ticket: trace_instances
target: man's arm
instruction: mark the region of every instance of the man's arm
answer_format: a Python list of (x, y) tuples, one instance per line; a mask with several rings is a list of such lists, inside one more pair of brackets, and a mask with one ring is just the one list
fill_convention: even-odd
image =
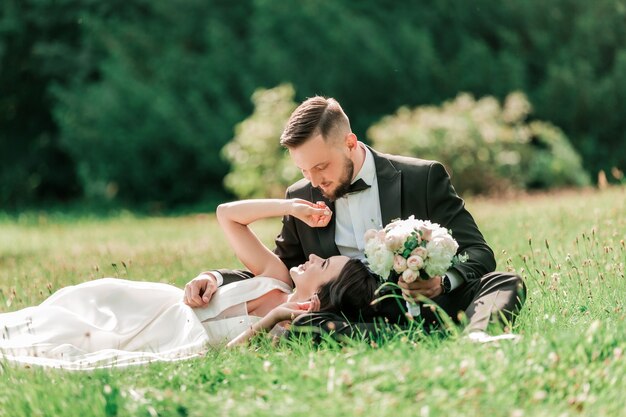
[[(289, 215), (282, 218), (282, 229), (275, 239), (276, 248), (274, 249), (274, 253), (280, 258), (288, 269), (299, 265), (307, 261), (307, 257), (305, 256), (299, 236), (297, 231), (296, 224), (298, 220), (294, 217)], [(294, 197), (288, 188), (285, 199), (295, 198)], [(297, 198), (304, 198), (300, 194)]]
[(458, 254), (468, 254), (468, 261), (457, 265), (453, 269), (466, 281), (478, 280), (486, 274), (495, 270), (496, 264), (493, 252), (487, 244), (474, 219), (466, 209), (464, 202), (458, 195), (451, 184), (450, 178), (441, 163), (433, 163), (430, 168), (427, 183), (427, 207), (429, 219), (452, 231), (452, 235), (459, 245)]
[[(455, 289), (466, 281), (472, 281), (477, 280), (495, 269), (496, 264), (493, 252), (486, 242), (470, 213), (466, 210), (464, 202), (457, 194), (443, 165), (434, 161), (429, 167), (426, 184), (426, 192), (420, 197), (418, 193), (407, 196), (411, 198), (424, 198), (426, 202), (427, 218), (450, 230), (453, 237), (459, 245), (458, 254), (468, 254), (468, 260), (451, 268), (446, 274), (451, 284), (451, 290)], [(417, 280), (409, 284), (401, 280), (398, 283), (405, 297), (415, 299), (420, 295), (431, 299), (443, 294), (442, 277), (435, 277), (429, 280)]]
[(235, 282), (255, 277), (250, 271), (244, 270), (218, 269), (214, 271), (208, 271), (213, 273), (222, 277), (222, 284), (219, 286), (229, 284)]
[(218, 269), (220, 270), (206, 271), (201, 273), (185, 285), (184, 303), (194, 308), (205, 307), (208, 305), (213, 295), (220, 286), (255, 277), (250, 271), (238, 270)]
[(191, 307), (203, 307), (207, 305), (219, 286), (221, 285), (223, 280), (221, 276), (210, 271), (206, 271), (201, 273), (185, 285), (184, 292), (183, 302)]

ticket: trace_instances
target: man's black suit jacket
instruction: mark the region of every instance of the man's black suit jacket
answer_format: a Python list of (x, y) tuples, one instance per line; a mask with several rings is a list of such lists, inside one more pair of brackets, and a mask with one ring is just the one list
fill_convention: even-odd
[[(398, 218), (404, 219), (412, 215), (419, 219), (435, 222), (450, 230), (459, 245), (458, 253), (465, 253), (469, 256), (467, 261), (454, 267), (458, 274), (466, 281), (478, 280), (484, 275), (494, 270), (496, 265), (493, 252), (485, 241), (472, 216), (465, 208), (464, 202), (457, 194), (443, 165), (439, 162), (379, 153), (370, 148), (373, 154), (376, 169), (383, 226)], [(310, 254), (315, 254), (324, 258), (340, 254), (335, 244), (335, 216), (325, 228), (311, 228), (292, 216), (285, 216), (281, 232), (277, 237), (275, 253), (280, 257), (288, 268), (299, 265), (307, 261)], [(325, 198), (317, 188), (312, 187), (308, 180), (303, 179), (288, 187), (286, 198), (299, 198), (314, 202), (323, 201), (334, 211), (334, 203)], [(249, 273), (242, 271), (219, 270), (227, 283), (250, 277)], [(398, 303), (390, 303), (380, 311), (385, 316), (401, 314)]]

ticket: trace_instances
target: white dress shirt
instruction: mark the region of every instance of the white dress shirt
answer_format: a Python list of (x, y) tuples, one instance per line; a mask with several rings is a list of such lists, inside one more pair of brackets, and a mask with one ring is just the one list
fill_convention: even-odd
[[(370, 229), (379, 229), (383, 227), (376, 170), (374, 159), (370, 150), (359, 142), (359, 146), (365, 149), (366, 156), (362, 167), (352, 182), (353, 183), (360, 179), (372, 187), (360, 192), (349, 194), (335, 201), (335, 214), (336, 218), (335, 241), (337, 248), (341, 254), (352, 258), (365, 259), (364, 250), (365, 245), (364, 238), (365, 232)], [(452, 290), (463, 284), (463, 277), (453, 270), (449, 270), (446, 274), (450, 280)]]
[(379, 197), (379, 192), (374, 159), (371, 151), (359, 142), (359, 146), (366, 151), (364, 163), (352, 182), (361, 179), (371, 187), (361, 192), (348, 194), (335, 201), (335, 242), (340, 254), (353, 258), (364, 259), (364, 249), (365, 245), (364, 238), (365, 232), (370, 229), (378, 229), (383, 228)]

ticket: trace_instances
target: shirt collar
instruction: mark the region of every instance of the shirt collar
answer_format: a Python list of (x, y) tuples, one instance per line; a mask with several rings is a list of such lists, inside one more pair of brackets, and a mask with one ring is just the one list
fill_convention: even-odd
[(363, 181), (371, 187), (376, 179), (376, 169), (374, 159), (372, 154), (370, 150), (360, 142), (359, 143), (360, 147), (364, 148), (365, 152), (365, 157), (364, 162), (360, 170), (352, 182), (353, 183), (359, 179), (363, 179)]

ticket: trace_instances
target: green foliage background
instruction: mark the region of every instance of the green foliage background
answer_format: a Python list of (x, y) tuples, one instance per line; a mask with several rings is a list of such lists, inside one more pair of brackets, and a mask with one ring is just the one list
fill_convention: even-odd
[(491, 95), (501, 100), (512, 91), (523, 91), (535, 108), (532, 116), (559, 126), (582, 155), (584, 166), (591, 173), (616, 167), (626, 169), (626, 119), (622, 116), (626, 93), (626, 0), (489, 1), (455, 2), (451, 0), (427, 0), (422, 2), (322, 0), (288, 4), (274, 0), (102, 1), (90, 0), (4, 0), (0, 6), (0, 205), (7, 207), (87, 196), (137, 203), (158, 202), (171, 206), (223, 195), (222, 181), (229, 169), (219, 152), (233, 136), (233, 127), (252, 112), (251, 97), (256, 88), (292, 83), (296, 92), (295, 102), (317, 93), (337, 97), (350, 115), (356, 134), (364, 138), (367, 128), (402, 106), (438, 105), (464, 91), (478, 97)]

